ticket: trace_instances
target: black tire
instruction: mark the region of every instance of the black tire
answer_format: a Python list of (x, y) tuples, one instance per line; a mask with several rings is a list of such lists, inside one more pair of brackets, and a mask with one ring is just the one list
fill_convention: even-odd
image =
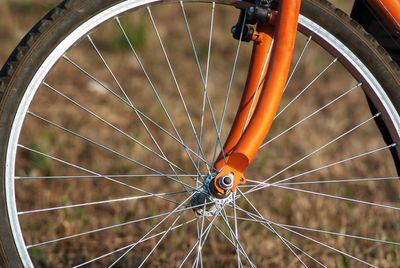
[[(122, 1), (108, 0), (69, 0), (62, 3), (41, 20), (25, 37), (14, 51), (0, 72), (0, 216), (0, 260), (0, 267), (23, 267), (15, 244), (8, 215), (8, 211), (5, 196), (5, 164), (11, 128), (16, 112), (30, 80), (48, 55), (66, 36), (84, 22), (100, 12)], [(301, 9), (302, 14), (321, 25), (342, 42), (356, 54), (375, 76), (385, 90), (396, 109), (400, 113), (400, 69), (391, 59), (383, 48), (355, 22), (350, 19), (347, 15), (324, 0), (304, 0)], [(388, 145), (395, 141), (386, 135)], [(393, 150), (393, 154), (397, 159), (397, 153)]]
[(351, 18), (355, 20), (369, 33), (379, 42), (379, 44), (385, 48), (397, 64), (400, 64), (400, 38), (392, 34), (388, 28), (386, 27), (384, 23), (378, 16), (367, 2), (363, 0), (356, 0), (354, 6), (352, 10)]

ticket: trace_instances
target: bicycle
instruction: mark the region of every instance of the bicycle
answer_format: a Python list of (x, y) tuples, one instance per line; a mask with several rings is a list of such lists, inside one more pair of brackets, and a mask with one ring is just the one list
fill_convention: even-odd
[(99, 266), (178, 267), (186, 266), (291, 267), (395, 267), (399, 265), (398, 184), (400, 124), (400, 71), (395, 62), (399, 50), (395, 39), (400, 31), (400, 3), (396, 1), (372, 0), (366, 5), (378, 24), (388, 25), (390, 40), (386, 31), (375, 38), (390, 51), (392, 57), (358, 24), (324, 0), (234, 1), (165, 1), (139, 0), (71, 1), (62, 3), (41, 20), (21, 42), (3, 68), (0, 77), (0, 227), (0, 264), (5, 267)]

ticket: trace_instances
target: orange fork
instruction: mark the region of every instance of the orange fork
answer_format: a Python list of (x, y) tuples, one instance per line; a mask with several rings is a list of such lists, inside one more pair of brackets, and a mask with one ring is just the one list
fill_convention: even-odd
[(255, 35), (253, 37), (254, 43), (251, 63), (245, 88), (238, 111), (223, 150), (225, 157), (219, 156), (214, 166), (219, 172), (214, 180), (214, 186), (216, 190), (222, 194), (224, 190), (219, 187), (218, 180), (228, 174), (232, 174), (234, 178), (234, 185), (231, 191), (235, 191), (238, 185), (245, 183), (244, 171), (250, 164), (253, 160), (259, 148), (269, 131), (280, 104), (284, 87), (288, 77), (294, 46), (297, 29), (298, 18), (300, 10), (301, 0), (280, 0), (278, 15), (273, 26), (269, 24), (258, 24)]

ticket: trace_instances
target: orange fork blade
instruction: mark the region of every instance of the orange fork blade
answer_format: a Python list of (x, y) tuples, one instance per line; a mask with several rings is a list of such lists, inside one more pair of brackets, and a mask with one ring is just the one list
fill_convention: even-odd
[(217, 170), (221, 169), (229, 158), (229, 156), (233, 151), (241, 137), (248, 121), (252, 116), (258, 101), (264, 82), (265, 75), (268, 68), (268, 57), (272, 43), (274, 30), (273, 26), (266, 24), (259, 24), (257, 27), (257, 33), (261, 42), (255, 41), (253, 47), (252, 55), (245, 88), (242, 95), (240, 104), (231, 129), (224, 146), (224, 156), (221, 152), (214, 166)]
[[(269, 131), (277, 111), (281, 102), (282, 94), (288, 77), (294, 46), (297, 29), (297, 24), (300, 10), (301, 0), (280, 0), (279, 11), (275, 27), (274, 39), (269, 66), (256, 107), (246, 128), (239, 140), (233, 147), (229, 143), (231, 150), (227, 163), (223, 163), (224, 159), (219, 159), (214, 167), (223, 167), (222, 171), (217, 175), (217, 179), (226, 174), (227, 170), (234, 174), (234, 178), (235, 182), (232, 191), (234, 191), (238, 185), (244, 183), (243, 174), (245, 170), (253, 160), (259, 148)], [(234, 132), (243, 130), (243, 124), (233, 125), (232, 127)], [(256, 54), (253, 58), (258, 56)]]

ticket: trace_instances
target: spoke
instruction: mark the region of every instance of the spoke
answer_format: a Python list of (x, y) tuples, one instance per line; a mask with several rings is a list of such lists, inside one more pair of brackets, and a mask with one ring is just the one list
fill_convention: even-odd
[[(128, 96), (123, 88), (121, 84), (109, 66), (107, 62), (102, 54), (98, 48), (95, 44), (93, 40), (90, 35), (87, 35), (87, 38), (90, 43), (95, 50), (97, 54), (100, 58), (102, 62), (103, 63), (117, 85), (120, 90), (123, 94), (126, 99), (126, 101), (128, 101), (131, 107), (134, 107), (133, 103)], [(140, 116), (139, 117), (140, 119)]]
[[(207, 238), (214, 223), (221, 211), (225, 204), (225, 202), (221, 207), (216, 213), (213, 217), (213, 218), (208, 225), (204, 231), (202, 236), (198, 239), (189, 251), (185, 257), (182, 262), (179, 266), (179, 268), (181, 268), (185, 263), (198, 244), (201, 250)], [(201, 239), (202, 243), (200, 245), (199, 243)]]
[[(18, 143), (18, 147), (31, 152), (42, 156), (60, 163), (70, 167), (72, 167), (88, 173), (105, 179), (110, 181), (124, 186), (138, 191), (143, 193), (152, 194), (151, 192), (145, 191), (141, 189), (126, 183), (121, 182), (112, 178), (105, 176), (93, 171), (80, 166), (66, 161), (50, 155), (25, 146)], [(177, 201), (168, 199), (164, 197), (157, 197), (159, 198), (166, 201), (179, 204)]]
[[(261, 217), (250, 212), (248, 212), (240, 208), (237, 208), (242, 211), (252, 218), (253, 220), (249, 219), (243, 218), (239, 218), (241, 219), (251, 221), (255, 221), (260, 223), (264, 222), (267, 224), (278, 226), (280, 228), (286, 230), (290, 232), (322, 246), (327, 248), (344, 255), (348, 257), (372, 267), (377, 267), (370, 264), (360, 259), (343, 251), (337, 249), (333, 247), (319, 241), (311, 238), (295, 231), (281, 224), (273, 222), (274, 221), (268, 220), (267, 220)], [(317, 261), (317, 263), (325, 267), (325, 266), (321, 264)], [(254, 220), (256, 218), (260, 219), (258, 220)]]
[[(55, 239), (50, 240), (41, 242), (36, 244), (28, 245), (27, 248), (28, 249), (35, 247), (37, 247), (70, 239), (82, 236), (112, 229), (121, 227), (144, 221), (150, 220), (162, 217), (167, 215), (171, 212), (166, 212), (160, 214), (143, 218), (122, 223), (104, 227), (88, 231), (75, 234), (57, 238)], [(185, 211), (187, 211), (193, 209), (192, 205), (191, 207), (186, 207), (182, 209), (176, 211), (175, 213), (179, 213)]]
[(241, 195), (247, 202), (252, 208), (259, 216), (261, 219), (265, 220), (266, 224), (269, 226), (269, 230), (278, 237), (281, 241), (295, 256), (303, 265), (304, 266), (308, 268), (307, 266), (302, 260), (296, 253), (292, 248), (285, 240), (271, 225), (256, 208), (252, 203), (240, 189), (238, 189)]
[(27, 211), (21, 211), (16, 214), (20, 215), (23, 215), (37, 213), (46, 212), (65, 209), (82, 207), (98, 205), (105, 204), (113, 203), (130, 201), (148, 198), (151, 197), (156, 197), (174, 195), (184, 193), (186, 193), (186, 191), (179, 191), (175, 192), (170, 192), (154, 194), (151, 194), (139, 196), (135, 196), (122, 198), (107, 200), (97, 201), (84, 203), (69, 205), (53, 207), (48, 208), (31, 210)]
[(294, 102), (308, 89), (327, 71), (330, 67), (336, 63), (338, 59), (336, 57), (332, 62), (323, 69), (310, 83), (302, 90), (283, 108), (280, 111), (275, 117), (274, 120), (276, 119)]
[[(134, 244), (130, 244), (125, 246), (111, 252), (107, 253), (95, 258), (80, 264), (72, 267), (75, 268), (81, 267), (87, 265), (96, 261), (112, 255), (119, 252), (124, 250), (127, 249), (133, 245)], [(152, 239), (160, 236), (164, 234), (167, 231), (163, 231), (148, 237), (142, 241), (140, 242), (142, 243)], [(195, 221), (196, 220), (195, 218), (190, 220), (189, 220), (172, 228), (172, 230), (175, 230), (183, 226)]]
[[(116, 77), (107, 63), (99, 50), (95, 44), (89, 34), (87, 37), (89, 41), (104, 64), (112, 77), (117, 84), (119, 88), (129, 103), (131, 107), (134, 107), (133, 102), (130, 100), (125, 91)], [(160, 152), (163, 158), (167, 159), (167, 158), (164, 152), (156, 140), (146, 124), (140, 115), (135, 109), (134, 112), (139, 119), (141, 123), (144, 127), (145, 128), (147, 133)], [(168, 161), (169, 163), (168, 164), (171, 169), (175, 174), (177, 177), (177, 173), (174, 168), (170, 161)], [(197, 165), (193, 162), (194, 167), (198, 170), (199, 162)], [(188, 191), (186, 187), (187, 186), (183, 186), (184, 189)], [(197, 160), (200, 161), (200, 159)], [(198, 178), (198, 176), (195, 177)]]
[[(51, 179), (49, 180), (56, 179), (97, 179), (100, 177), (92, 175), (87, 176), (81, 175), (69, 175), (67, 176), (15, 176), (14, 179), (19, 180), (24, 180), (45, 179)], [(107, 174), (103, 175), (112, 178), (141, 178), (143, 177), (150, 178), (154, 177), (155, 178), (159, 177), (160, 178), (176, 176), (175, 174), (162, 174), (164, 175), (156, 174), (126, 174), (124, 175)], [(179, 177), (193, 177), (197, 176), (197, 174), (179, 174)]]
[[(240, 242), (237, 235), (236, 235), (234, 230), (231, 227), (228, 220), (227, 221), (227, 217), (226, 213), (221, 213), (221, 217), (228, 228), (233, 240), (235, 241), (235, 246), (237, 250), (237, 254), (239, 255), (239, 250), (241, 250), (249, 263), (252, 267), (255, 267), (254, 263), (251, 261), (243, 246)], [(240, 267), (240, 259), (238, 256), (238, 267)]]
[(242, 131), (243, 134), (245, 130), (250, 119), (250, 115), (253, 108), (255, 104), (255, 100), (259, 90), (260, 90), (261, 84), (265, 78), (267, 65), (268, 65), (269, 59), (271, 55), (272, 48), (273, 46), (274, 41), (273, 39), (269, 48), (268, 54), (267, 54), (263, 64), (262, 70), (257, 82), (256, 90), (253, 96), (250, 107), (247, 113), (245, 123), (243, 126)]
[(336, 98), (315, 111), (296, 123), (286, 129), (260, 146), (260, 149), (264, 147), (270, 143), (288, 132), (306, 121), (310, 118), (317, 114), (328, 107), (336, 102), (345, 96), (346, 96), (355, 89), (361, 87), (362, 85), (362, 83), (360, 83), (355, 86), (351, 88)]
[(271, 221), (270, 222), (270, 223), (279, 227), (290, 232), (306, 239), (313, 242), (318, 244), (331, 250), (344, 255), (352, 259), (367, 265), (371, 267), (377, 268), (378, 267), (371, 264), (352, 255), (340, 250), (333, 247), (327, 244), (321, 242), (310, 237), (304, 235), (300, 233), (286, 227), (276, 224)]
[[(206, 95), (207, 91), (206, 91), (208, 84), (209, 68), (211, 49), (213, 30), (214, 22), (214, 18), (215, 4), (213, 1), (212, 8), (210, 27), (209, 35), (208, 50), (207, 54), (206, 73), (205, 80), (203, 79), (204, 88), (202, 106), (201, 110), (200, 129), (199, 140), (198, 144), (199, 144), (198, 150), (202, 152), (202, 141), (204, 122), (205, 109)], [(183, 18), (185, 23), (188, 34), (192, 47), (193, 51), (196, 51), (193, 38), (191, 32), (190, 28), (184, 7), (183, 3), (184, 2), (180, 1), (180, 5), (182, 13)], [(202, 78), (203, 78), (201, 68), (197, 71), (199, 71)], [(197, 55), (196, 53), (195, 56)]]
[[(266, 183), (270, 181), (274, 178), (298, 164), (308, 158), (314, 155), (327, 147), (337, 141), (348, 135), (376, 118), (382, 114), (379, 113), (358, 124), (357, 125), (338, 136), (321, 146), (311, 152), (298, 160), (294, 162), (280, 171), (271, 176), (262, 182)], [(286, 181), (286, 179), (284, 180), (279, 181), (279, 183)]]
[(300, 192), (319, 196), (331, 198), (339, 200), (352, 202), (367, 205), (384, 208), (391, 209), (399, 211), (400, 209), (399, 207), (396, 207), (388, 205), (377, 203), (370, 202), (356, 199), (349, 198), (333, 195), (317, 192), (302, 189), (289, 187), (285, 186), (271, 184), (272, 187), (275, 187), (288, 190)]
[(198, 244), (198, 251), (196, 261), (198, 265), (199, 259), (201, 262), (201, 267), (203, 266), (202, 263), (202, 247), (200, 246), (202, 243), (202, 239), (204, 232), (204, 223), (205, 217), (206, 205), (204, 202), (202, 214), (201, 220), (202, 218), (201, 223), (200, 234), (198, 238), (199, 243)]
[[(207, 68), (206, 79), (204, 79), (195, 45), (193, 39), (189, 25), (183, 3), (183, 1), (180, 1), (180, 4), (186, 27), (188, 33), (192, 48), (196, 63), (197, 64), (198, 72), (202, 81), (203, 87), (203, 93), (207, 102), (211, 115), (217, 137), (217, 142), (218, 142), (222, 152), (223, 157), (226, 163), (225, 153), (223, 149), (223, 145), (220, 137), (220, 133), (219, 133), (214, 111), (212, 107), (211, 101), (207, 91), (208, 68)], [(213, 26), (214, 12), (215, 6), (215, 2), (213, 2), (213, 9), (211, 25), (210, 31), (209, 48), (210, 50), (211, 46), (211, 42)], [(207, 65), (208, 67), (209, 61), (209, 57), (207, 60)]]
[[(267, 225), (266, 226), (266, 221), (262, 220), (257, 220), (255, 215), (242, 209), (240, 210), (247, 214), (250, 218), (237, 217), (238, 220), (253, 222), (259, 223), (260, 224), (265, 228), (271, 232), (273, 232), (271, 228)], [(281, 234), (282, 239), (300, 252), (308, 257), (319, 265), (325, 268), (327, 268), (327, 266), (326, 266), (316, 259), (309, 254), (305, 251), (291, 242), (283, 236)]]
[(331, 235), (344, 237), (349, 238), (362, 240), (379, 243), (392, 245), (396, 246), (400, 246), (400, 242), (390, 241), (372, 238), (368, 237), (353, 235), (345, 233), (341, 233), (311, 228), (298, 226), (283, 224), (279, 224), (282, 226), (292, 229), (296, 229), (300, 230), (313, 232)]
[[(180, 219), (181, 215), (179, 215), (170, 226), (162, 236), (156, 244), (148, 254), (139, 266), (139, 268), (142, 267), (147, 260), (156, 249), (162, 241), (171, 230), (177, 222)], [(111, 265), (110, 267), (112, 267)]]
[[(236, 243), (227, 236), (223, 230), (215, 224), (214, 226), (219, 233), (235, 248), (236, 248)], [(240, 253), (245, 257), (249, 260), (249, 258), (248, 256), (246, 257), (246, 253), (242, 251), (241, 247), (240, 249)], [(254, 268), (255, 267), (257, 267), (254, 263), (250, 262), (250, 266)], [(242, 262), (241, 264), (240, 262), (241, 266), (238, 267), (243, 267)]]
[(301, 61), (304, 54), (308, 46), (312, 39), (312, 36), (310, 35), (307, 40), (295, 65), (292, 70), (290, 75), (286, 83), (286, 85), (283, 91), (283, 93), (285, 92), (294, 74), (297, 69), (298, 66)]
[(345, 159), (332, 163), (301, 173), (281, 180), (273, 183), (269, 183), (261, 182), (261, 187), (257, 186), (247, 191), (246, 193), (248, 193), (263, 189), (272, 186), (278, 186), (287, 181), (292, 180), (299, 177), (313, 173), (321, 170), (327, 168), (350, 161), (375, 153), (391, 148), (396, 146), (396, 144), (393, 144), (371, 150)]
[[(234, 220), (235, 235), (237, 238), (238, 240), (238, 228), (237, 217), (236, 200), (236, 192), (234, 192), (233, 200)], [(239, 247), (238, 242), (236, 246), (237, 257), (238, 267), (241, 267), (241, 262), (239, 252)]]
[[(27, 113), (32, 116), (65, 132), (69, 134), (79, 138), (83, 140), (115, 155), (119, 157), (135, 164), (139, 166), (147, 169), (153, 172), (155, 172), (161, 175), (161, 176), (165, 176), (162, 172), (148, 166), (138, 161), (133, 159), (130, 157), (120, 153), (102, 144), (100, 144), (90, 139), (79, 134), (64, 127), (44, 118), (29, 111)], [(181, 181), (176, 173), (175, 176), (178, 178), (176, 179), (172, 177), (166, 177), (182, 185), (186, 190), (186, 187), (192, 188), (194, 188)], [(185, 171), (178, 167), (181, 171), (185, 172)], [(169, 162), (170, 161), (165, 159), (160, 156), (163, 159)]]
[[(116, 21), (128, 44), (133, 54), (148, 82), (158, 102), (162, 108), (164, 113), (167, 117), (167, 118), (175, 133), (178, 136), (179, 140), (177, 139), (178, 142), (183, 145), (185, 151), (188, 155), (188, 156), (194, 165), (198, 173), (200, 174), (199, 167), (195, 165), (195, 164), (189, 152), (189, 150), (194, 153), (192, 150), (187, 147), (177, 129), (168, 111), (165, 106), (164, 102), (163, 102), (150, 77), (136, 51), (123, 26), (118, 17), (116, 17)], [(201, 158), (196, 152), (195, 155), (205, 163), (208, 170), (209, 170), (210, 166), (205, 159), (205, 157), (203, 153)], [(176, 139), (175, 136), (174, 139)]]
[(340, 183), (353, 183), (366, 182), (385, 181), (396, 180), (397, 182), (400, 178), (400, 177), (396, 176), (395, 177), (391, 177), (373, 178), (362, 178), (350, 179), (330, 180), (310, 181), (301, 181), (282, 183), (277, 184), (279, 185), (300, 185), (317, 184), (321, 184)]
[[(245, 13), (243, 22), (241, 26), (241, 29), (240, 36), (237, 42), (236, 52), (234, 58), (234, 60), (230, 77), (227, 91), (224, 103), (219, 130), (218, 134), (221, 135), (223, 127), (223, 123), (224, 121), (227, 108), (230, 96), (233, 83), (233, 80), (235, 76), (237, 64), (238, 59), (240, 51), (243, 33), (244, 28), (247, 15), (246, 13)], [(218, 141), (216, 141), (215, 147), (213, 155), (212, 163), (214, 163), (216, 156), (218, 145)]]
[(270, 223), (267, 223), (269, 227), (270, 227), (272, 231), (282, 242), (292, 253), (300, 262), (304, 267), (308, 268), (308, 267), (293, 249), (285, 240), (272, 226)]
[[(65, 55), (63, 57), (66, 61), (70, 63), (81, 72), (88, 77), (94, 81), (106, 90), (116, 98), (120, 101), (122, 102), (130, 108), (137, 112), (144, 118), (150, 122), (151, 124), (155, 126), (178, 143), (186, 150), (188, 150), (198, 157), (205, 163), (209, 166), (209, 164), (205, 161), (203, 157), (200, 156), (194, 151), (190, 148), (180, 139), (180, 140), (173, 135), (168, 131), (166, 130), (159, 124), (153, 120), (141, 111), (135, 107), (132, 107), (128, 102), (106, 86), (105, 84), (100, 81), (77, 64)], [(48, 86), (45, 82), (44, 84), (48, 87)]]
[[(268, 220), (258, 220), (260, 217), (254, 214), (244, 210), (240, 208), (237, 209), (240, 210), (249, 216), (251, 218), (245, 218), (239, 217), (236, 219), (240, 220), (254, 222), (256, 222), (260, 224), (265, 228), (271, 232), (275, 234), (272, 230), (270, 225), (268, 226), (267, 224)], [(302, 249), (291, 242), (283, 236), (281, 234), (282, 239), (300, 252), (308, 257), (319, 265), (325, 268), (327, 268), (327, 266), (326, 266)]]
[[(109, 127), (126, 137), (135, 143), (139, 145), (148, 151), (155, 155), (161, 159), (174, 166), (180, 170), (186, 173), (186, 172), (164, 157), (160, 155), (156, 152), (139, 141), (132, 137), (128, 134), (100, 116), (79, 103), (72, 99), (67, 96), (48, 84), (44, 82), (43, 84), (49, 89), (56, 93), (73, 104), (74, 105), (92, 116), (108, 126)], [(72, 134), (71, 131), (50, 121), (31, 112), (27, 113), (47, 123), (57, 127), (69, 133), (70, 134)]]
[(182, 206), (189, 200), (191, 200), (191, 199), (195, 193), (193, 193), (180, 204), (165, 217), (152, 228), (146, 234), (142, 236), (142, 238), (133, 244), (119, 257), (113, 263), (110, 267), (117, 263), (118, 262), (122, 259), (130, 252), (140, 243), (145, 239), (159, 226), (165, 221), (172, 215)]
[[(197, 134), (191, 117), (185, 101), (181, 90), (176, 77), (173, 69), (163, 43), (156, 24), (151, 11), (150, 7), (148, 5), (147, 9), (152, 25), (158, 39), (159, 44), (161, 48), (165, 59), (174, 82), (176, 88), (180, 97), (180, 100), (184, 108), (186, 116), (187, 117), (196, 140), (198, 146), (201, 150), (201, 144), (199, 143), (199, 139)], [(204, 156), (204, 154), (202, 151), (202, 155)]]
[(391, 148), (396, 146), (396, 144), (393, 144), (385, 146), (375, 149), (344, 159), (333, 163), (328, 164), (318, 168), (299, 174), (290, 177), (273, 183), (273, 185), (279, 184), (287, 181), (292, 180), (295, 178), (313, 173), (323, 169), (327, 168), (340, 164), (357, 159), (375, 153)]

